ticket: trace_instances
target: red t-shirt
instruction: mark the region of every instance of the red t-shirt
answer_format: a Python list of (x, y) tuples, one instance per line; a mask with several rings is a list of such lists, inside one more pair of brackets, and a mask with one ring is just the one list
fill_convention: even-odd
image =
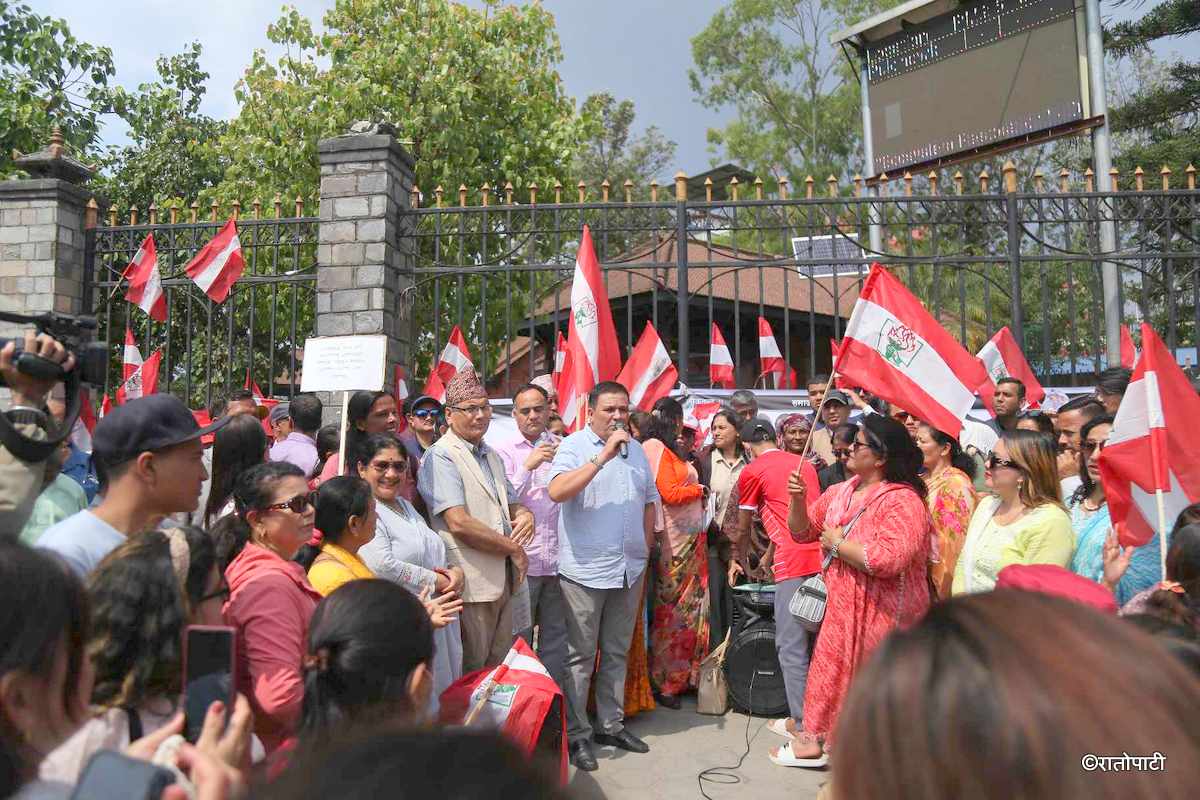
[(810, 575), (820, 572), (822, 557), (819, 542), (797, 543), (793, 539), (787, 525), (790, 497), (787, 487), (788, 476), (802, 465), (802, 475), (808, 490), (807, 501), (810, 508), (820, 495), (819, 480), (815, 469), (811, 463), (797, 455), (780, 450), (771, 450), (753, 459), (741, 472), (738, 480), (739, 508), (759, 513), (768, 536), (775, 545), (774, 574), (776, 582)]

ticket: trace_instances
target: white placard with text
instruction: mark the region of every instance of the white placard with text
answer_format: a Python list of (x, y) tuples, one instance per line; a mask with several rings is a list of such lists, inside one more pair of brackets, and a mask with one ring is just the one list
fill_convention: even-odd
[(387, 352), (387, 337), (383, 335), (364, 335), (360, 336), (342, 336), (309, 338), (305, 340), (301, 392), (349, 391), (362, 390), (383, 390)]

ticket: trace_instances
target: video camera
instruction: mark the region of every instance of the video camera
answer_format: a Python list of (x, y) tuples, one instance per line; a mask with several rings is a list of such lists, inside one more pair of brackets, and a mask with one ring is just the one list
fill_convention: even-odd
[[(0, 320), (22, 324), (33, 324), (39, 333), (48, 334), (60, 342), (75, 358), (75, 365), (68, 373), (58, 364), (23, 350), (24, 338), (12, 339), (0, 338), (0, 349), (15, 340), (14, 364), (19, 371), (33, 378), (50, 381), (65, 381), (67, 410), (62, 430), (40, 441), (28, 438), (19, 433), (4, 414), (0, 414), (0, 443), (20, 459), (31, 462), (45, 460), (69, 435), (79, 414), (81, 401), (79, 389), (81, 385), (104, 386), (108, 362), (107, 343), (91, 341), (99, 325), (94, 317), (76, 316), (53, 312), (36, 315), (24, 315), (0, 311)], [(1, 375), (0, 386), (6, 385)]]

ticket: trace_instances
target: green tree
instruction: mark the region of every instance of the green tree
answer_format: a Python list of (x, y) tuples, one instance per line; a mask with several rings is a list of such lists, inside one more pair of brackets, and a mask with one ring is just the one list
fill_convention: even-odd
[(675, 157), (676, 143), (666, 138), (656, 126), (650, 125), (638, 136), (631, 135), (636, 114), (633, 102), (629, 100), (617, 101), (608, 91), (589, 96), (582, 105), (580, 112), (584, 128), (584, 136), (574, 161), (572, 177), (595, 186), (607, 178), (613, 186), (613, 198), (623, 198), (623, 183), (629, 179), (639, 192), (654, 178), (664, 178), (664, 172), (671, 167)]
[(110, 202), (123, 210), (135, 204), (144, 210), (153, 202), (163, 208), (169, 202), (190, 202), (222, 179), (225, 163), (212, 145), (224, 130), (227, 124), (200, 113), (209, 75), (198, 67), (202, 46), (195, 41), (179, 55), (157, 58), (158, 81), (140, 84), (133, 92), (117, 86), (111, 92), (111, 110), (129, 125), (129, 145), (109, 147), (102, 162), (103, 172), (94, 188)]
[[(1176, 171), (1200, 160), (1200, 61), (1182, 59), (1169, 63), (1164, 69), (1122, 101), (1110, 105), (1109, 113), (1110, 123), (1115, 133), (1134, 132), (1141, 134), (1140, 139), (1120, 153), (1122, 161), (1131, 165), (1167, 165)], [(1193, 0), (1162, 0), (1140, 18), (1111, 25), (1105, 32), (1107, 52), (1120, 58), (1146, 54), (1151, 43), (1182, 37), (1200, 31), (1200, 4)]]
[(76, 155), (85, 158), (94, 153), (101, 125), (100, 116), (109, 106), (108, 82), (114, 73), (111, 50), (79, 41), (71, 33), (65, 21), (35, 14), (28, 6), (0, 0), (0, 178), (12, 176), (16, 171), (12, 161), (12, 150), (28, 153), (45, 146), (53, 128), (58, 125)]
[(715, 14), (703, 31), (691, 40), (695, 67), (689, 74), (693, 90), (705, 106), (715, 109), (733, 107), (738, 116), (722, 129), (708, 129), (710, 149), (762, 176), (787, 176), (794, 182), (809, 174), (820, 176), (851, 173), (861, 151), (859, 88), (852, 69), (840, 50), (829, 44), (829, 34), (858, 20), (897, 4), (897, 0), (734, 0)]

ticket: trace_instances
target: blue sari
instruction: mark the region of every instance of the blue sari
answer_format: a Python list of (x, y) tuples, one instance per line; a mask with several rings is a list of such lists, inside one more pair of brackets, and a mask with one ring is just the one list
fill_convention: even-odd
[[(1081, 502), (1073, 502), (1070, 509), (1072, 525), (1076, 535), (1076, 547), (1070, 567), (1073, 572), (1098, 583), (1103, 580), (1103, 550), (1106, 539), (1112, 528), (1111, 520), (1107, 503), (1092, 515), (1084, 517)], [(1160, 557), (1159, 536), (1155, 535), (1147, 544), (1136, 549), (1126, 572), (1116, 587), (1114, 594), (1118, 607), (1122, 606), (1134, 596), (1162, 579)]]

